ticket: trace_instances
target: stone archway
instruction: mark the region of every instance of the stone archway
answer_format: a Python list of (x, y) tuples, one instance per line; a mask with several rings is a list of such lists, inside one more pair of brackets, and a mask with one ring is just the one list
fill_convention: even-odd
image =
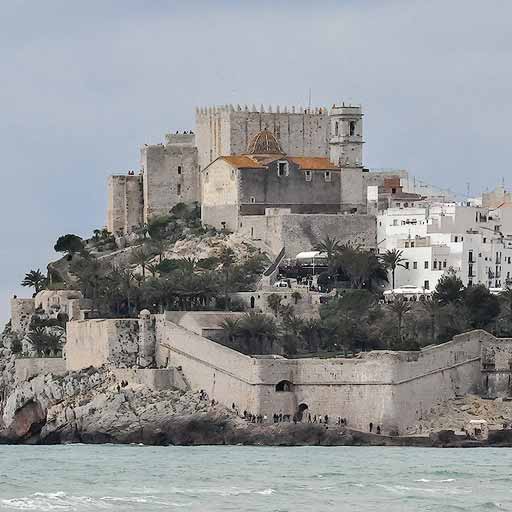
[(299, 404), (296, 414), (298, 421), (302, 421), (303, 418), (305, 413), (309, 408), (307, 404), (306, 403), (303, 403)]

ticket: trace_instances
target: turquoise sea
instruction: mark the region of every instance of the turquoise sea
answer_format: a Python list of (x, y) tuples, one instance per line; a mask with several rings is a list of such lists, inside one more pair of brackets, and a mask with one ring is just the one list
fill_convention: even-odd
[(337, 447), (272, 448), (260, 447), (160, 447), (93, 445), (68, 445), (64, 446), (0, 446), (0, 511), (248, 511), (254, 512), (285, 511), (381, 511), (475, 511), (512, 510), (512, 449), (444, 449)]

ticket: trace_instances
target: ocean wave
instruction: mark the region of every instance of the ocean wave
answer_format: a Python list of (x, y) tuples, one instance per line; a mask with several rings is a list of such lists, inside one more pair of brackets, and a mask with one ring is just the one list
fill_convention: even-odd
[(435, 487), (414, 487), (402, 485), (395, 485), (377, 484), (377, 486), (389, 491), (395, 494), (405, 495), (409, 495), (412, 493), (420, 493), (418, 494), (427, 493), (434, 496), (436, 494), (443, 495), (449, 494), (454, 495), (460, 495), (471, 494), (471, 489), (459, 488)]
[(38, 492), (29, 496), (5, 499), (0, 500), (0, 509), (35, 511), (42, 512), (65, 511), (88, 510), (109, 510), (113, 509), (116, 503), (153, 505), (165, 507), (181, 507), (193, 505), (191, 503), (178, 503), (171, 501), (164, 501), (159, 498), (150, 495), (142, 497), (126, 496), (106, 496), (102, 497), (78, 496), (68, 495), (64, 492), (44, 493)]
[(415, 482), (428, 483), (434, 482), (437, 483), (448, 483), (456, 481), (456, 479), (452, 478), (436, 480), (421, 478), (422, 479), (415, 480)]
[(253, 494), (266, 495), (271, 495), (275, 493), (275, 489), (269, 488), (260, 490), (256, 489), (244, 489), (233, 487), (229, 488), (170, 488), (168, 492), (181, 495), (193, 496), (198, 495), (210, 494), (224, 497), (229, 496), (233, 496)]
[(492, 510), (501, 511), (508, 511), (512, 510), (512, 508), (508, 507), (501, 503), (497, 502), (488, 501), (488, 502), (481, 503), (471, 508), (472, 509), (477, 510), (494, 511)]

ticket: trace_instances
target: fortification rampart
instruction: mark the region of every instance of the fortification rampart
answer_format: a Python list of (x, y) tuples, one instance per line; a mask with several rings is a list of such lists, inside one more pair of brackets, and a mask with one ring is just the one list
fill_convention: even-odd
[(66, 361), (61, 358), (18, 358), (15, 362), (15, 372), (17, 384), (28, 380), (37, 375), (44, 374), (62, 375), (66, 373)]
[(139, 324), (137, 319), (110, 319), (106, 320), (94, 320), (72, 321), (67, 323), (66, 364), (69, 371), (82, 369), (91, 366), (100, 367), (106, 364), (119, 368), (123, 368), (136, 365), (139, 351), (139, 342), (138, 338)]
[(334, 237), (342, 243), (348, 243), (370, 249), (376, 247), (377, 240), (376, 227), (376, 219), (374, 215), (326, 214), (293, 214), (280, 212), (270, 209), (263, 215), (254, 215), (241, 217), (241, 226), (238, 231), (250, 238), (263, 240), (276, 253), (284, 246), (288, 257), (294, 257), (300, 252), (309, 250), (327, 236)]
[(32, 316), (35, 310), (35, 299), (12, 298), (10, 303), (11, 309), (11, 327), (13, 332), (21, 335), (28, 332)]
[(157, 344), (156, 361), (158, 366), (169, 366), (181, 368), (187, 383), (193, 390), (203, 390), (207, 392), (210, 399), (215, 399), (230, 408), (234, 402), (240, 410), (255, 411), (257, 406), (254, 394), (254, 368), (256, 360), (211, 341), (168, 321), (163, 315), (159, 315), (156, 322)]
[(180, 374), (175, 368), (153, 369), (144, 369), (130, 368), (128, 369), (114, 369), (113, 372), (118, 383), (124, 381), (131, 385), (140, 385), (156, 391), (172, 388), (187, 390), (188, 388)]
[(232, 403), (252, 413), (266, 415), (269, 419), (275, 413), (292, 415), (302, 410), (307, 414), (346, 418), (352, 427), (365, 430), (369, 424), (380, 425), (384, 432), (404, 432), (432, 408), (435, 402), (480, 389), (480, 347), (493, 337), (482, 331), (476, 331), (458, 336), (452, 341), (441, 346), (428, 348), (419, 352), (372, 352), (354, 359), (286, 359), (279, 357), (247, 357), (175, 325), (163, 318), (157, 322), (158, 362), (163, 365), (180, 366), (192, 389), (205, 389), (211, 397), (229, 407)]

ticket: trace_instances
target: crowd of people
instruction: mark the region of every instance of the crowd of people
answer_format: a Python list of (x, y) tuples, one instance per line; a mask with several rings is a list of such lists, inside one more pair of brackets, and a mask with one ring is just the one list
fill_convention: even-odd
[[(300, 423), (322, 424), (328, 427), (331, 420), (327, 414), (323, 415), (312, 414), (306, 411), (306, 412), (297, 413), (293, 415), (280, 413), (274, 413), (272, 417), (273, 423), (292, 422), (295, 424)], [(232, 403), (232, 410), (237, 416), (241, 417), (249, 423), (260, 424), (266, 423), (268, 419), (267, 415), (258, 414), (254, 414), (245, 410), (241, 414), (235, 403)], [(346, 417), (337, 416), (335, 426), (345, 427), (349, 425)], [(368, 428), (370, 433), (381, 434), (381, 426), (370, 422)], [(208, 395), (205, 390), (200, 390), (200, 400), (209, 401)], [(215, 406), (217, 403), (213, 398), (210, 405)]]

